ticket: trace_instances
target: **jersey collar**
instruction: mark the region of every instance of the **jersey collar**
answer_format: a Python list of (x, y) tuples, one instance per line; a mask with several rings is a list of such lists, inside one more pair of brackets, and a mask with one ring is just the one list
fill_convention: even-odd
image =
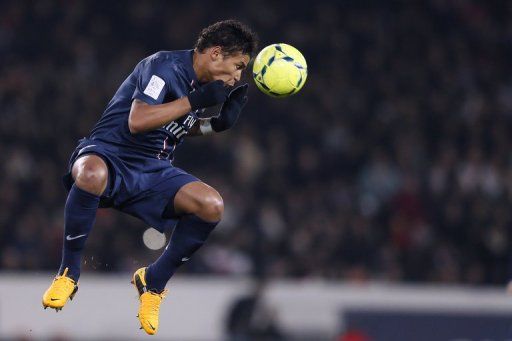
[(193, 68), (193, 57), (194, 51), (195, 50), (191, 49), (189, 50), (185, 50), (185, 52), (184, 65), (188, 76), (191, 80), (193, 84), (198, 84), (198, 81), (197, 76)]

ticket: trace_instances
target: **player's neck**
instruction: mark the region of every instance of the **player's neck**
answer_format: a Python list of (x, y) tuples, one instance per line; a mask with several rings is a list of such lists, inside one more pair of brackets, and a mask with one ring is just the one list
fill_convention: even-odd
[(204, 83), (208, 81), (208, 77), (204, 56), (205, 58), (205, 55), (197, 52), (198, 51), (194, 51), (192, 59), (193, 59), (192, 63), (194, 71), (198, 80), (200, 83)]

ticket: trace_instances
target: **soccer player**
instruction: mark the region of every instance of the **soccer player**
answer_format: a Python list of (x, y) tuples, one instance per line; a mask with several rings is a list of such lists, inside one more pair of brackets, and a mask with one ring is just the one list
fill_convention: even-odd
[[(70, 159), (69, 173), (63, 178), (68, 192), (64, 215), (65, 219), (62, 259), (57, 275), (43, 297), (43, 306), (59, 310), (77, 293), (82, 251), (92, 227), (98, 207), (111, 207), (139, 218), (160, 231), (174, 227), (169, 243), (159, 258), (149, 266), (138, 269), (133, 275), (132, 281), (138, 291), (140, 303), (138, 315), (142, 328), (149, 334), (155, 334), (158, 328), (159, 307), (164, 296), (166, 284), (175, 272), (202, 245), (223, 215), (223, 200), (216, 190), (184, 171), (172, 165), (174, 150), (187, 137), (221, 132), (233, 126), (247, 101), (247, 83), (234, 88), (256, 48), (257, 37), (248, 27), (236, 20), (226, 20), (214, 24), (202, 30), (193, 50), (161, 51), (140, 61), (112, 98), (101, 118), (87, 138), (82, 139)], [(197, 116), (204, 108), (223, 103), (218, 116), (204, 119)]]

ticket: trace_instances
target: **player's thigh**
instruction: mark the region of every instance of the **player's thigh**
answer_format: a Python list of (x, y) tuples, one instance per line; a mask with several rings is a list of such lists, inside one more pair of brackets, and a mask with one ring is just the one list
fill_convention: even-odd
[(174, 198), (174, 209), (177, 214), (194, 214), (206, 221), (219, 221), (222, 217), (223, 211), (224, 209), (223, 200), (219, 193), (212, 187), (200, 181), (194, 181), (182, 186), (176, 194)]
[(87, 154), (80, 157), (73, 163), (72, 170), (72, 176), (75, 182), (76, 186), (83, 190), (100, 196), (104, 191), (108, 182), (108, 168), (106, 163), (100, 156), (93, 154)]

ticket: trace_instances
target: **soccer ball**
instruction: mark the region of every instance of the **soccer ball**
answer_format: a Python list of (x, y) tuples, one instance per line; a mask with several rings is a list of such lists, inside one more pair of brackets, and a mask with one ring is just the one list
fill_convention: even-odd
[(255, 59), (253, 66), (253, 77), (256, 84), (259, 89), (266, 94), (275, 97), (285, 97), (296, 93), (304, 86), (307, 76), (307, 66), (306, 61), (300, 51), (290, 45), (282, 43), (270, 45), (261, 50)]

